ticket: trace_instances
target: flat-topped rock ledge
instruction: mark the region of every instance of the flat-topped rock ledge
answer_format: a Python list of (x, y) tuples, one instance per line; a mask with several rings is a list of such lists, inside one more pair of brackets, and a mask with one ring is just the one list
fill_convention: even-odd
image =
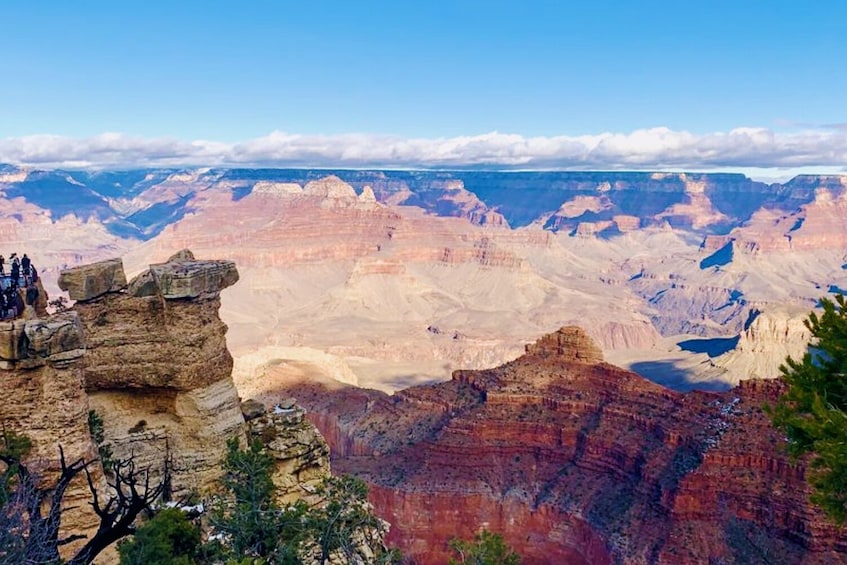
[(160, 294), (166, 299), (181, 299), (208, 298), (216, 296), (224, 289), (236, 283), (240, 278), (234, 262), (226, 260), (196, 260), (190, 250), (185, 249), (177, 253), (164, 263), (150, 265), (149, 269), (136, 277), (129, 285), (129, 294), (138, 297)]
[(71, 299), (80, 302), (88, 302), (110, 293), (126, 291), (129, 295), (137, 297), (160, 296), (167, 300), (186, 299), (202, 299), (215, 297), (224, 289), (236, 283), (240, 277), (234, 262), (226, 260), (196, 260), (190, 250), (183, 250), (173, 256), (166, 262), (152, 265), (128, 283), (126, 277), (121, 259), (112, 259), (61, 271), (58, 282), (61, 289), (68, 291)]
[(5, 370), (36, 368), (49, 363), (56, 366), (62, 366), (82, 357), (85, 349), (82, 325), (77, 313), (70, 310), (44, 319), (17, 320), (0, 322), (0, 369)]
[(59, 276), (58, 283), (59, 288), (68, 292), (71, 300), (80, 301), (90, 300), (110, 292), (117, 292), (127, 287), (127, 281), (123, 266), (122, 260), (117, 258), (72, 268), (62, 271)]
[(136, 280), (143, 279), (142, 285), (133, 284), (130, 288), (130, 294), (137, 296), (146, 296), (152, 289), (151, 282), (155, 285), (157, 291), (166, 299), (183, 299), (202, 298), (216, 296), (222, 290), (234, 284), (239, 278), (234, 262), (223, 260), (210, 260), (208, 261), (174, 261), (166, 263), (151, 265), (149, 271), (141, 274)]

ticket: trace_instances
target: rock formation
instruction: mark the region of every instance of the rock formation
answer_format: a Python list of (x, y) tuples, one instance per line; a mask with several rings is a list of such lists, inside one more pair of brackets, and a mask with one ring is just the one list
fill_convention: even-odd
[(244, 435), (244, 424), (237, 393), (231, 378), (232, 361), (224, 339), (226, 327), (217, 316), (220, 290), (236, 282), (238, 275), (233, 263), (224, 261), (195, 261), (190, 254), (181, 254), (162, 264), (156, 264), (127, 284), (120, 262), (103, 262), (64, 271), (59, 279), (65, 288), (86, 289), (73, 295), (77, 301), (74, 307), (84, 326), (87, 345), (85, 383), (92, 407), (103, 419), (106, 438), (118, 458), (135, 457), (137, 465), (155, 470), (155, 477), (167, 476), (174, 496), (209, 490), (220, 475), (219, 463), (224, 454), (226, 438)]
[(775, 559), (793, 563), (834, 563), (847, 559), (847, 537), (809, 504), (803, 465), (791, 463), (761, 406), (777, 398), (779, 381), (749, 381), (726, 393), (677, 393), (647, 381), (637, 375), (603, 362), (597, 347), (579, 328), (565, 328), (530, 345), (524, 356), (491, 370), (455, 372), (450, 382), (409, 388), (390, 396), (339, 386), (329, 390), (315, 383), (291, 383), (281, 394), (294, 394), (328, 439), (334, 452), (334, 467), (368, 480), (376, 510), (393, 524), (390, 539), (418, 563), (443, 563), (448, 555), (447, 542), (453, 536), (469, 537), (481, 527), (500, 532), (528, 563), (686, 563), (729, 562), (762, 563)]
[[(305, 416), (304, 411), (291, 400), (277, 404), (269, 411), (255, 401), (241, 403), (231, 377), (232, 361), (224, 339), (226, 328), (217, 315), (221, 291), (239, 280), (234, 263), (227, 261), (199, 261), (186, 249), (127, 282), (120, 259), (108, 260), (63, 271), (58, 279), (76, 302), (73, 309), (59, 314), (0, 322), (0, 393), (6, 401), (0, 405), (0, 420), (4, 431), (25, 434), (34, 445), (25, 462), (48, 485), (56, 480), (60, 445), (68, 462), (81, 458), (91, 462), (98, 488), (104, 489), (98, 451), (89, 428), (89, 410), (94, 410), (102, 421), (105, 440), (115, 459), (133, 459), (137, 469), (149, 470), (152, 481), (166, 481), (166, 496), (177, 498), (193, 494), (205, 494), (216, 488), (228, 438), (259, 438), (278, 461), (274, 475), (283, 503), (311, 496), (320, 480), (329, 475), (328, 445)], [(63, 533), (90, 534), (97, 521), (88, 504), (91, 494), (83, 476), (64, 495)]]
[(64, 271), (59, 275), (58, 284), (60, 289), (67, 291), (71, 300), (80, 301), (87, 301), (110, 292), (117, 292), (124, 289), (127, 283), (121, 259), (112, 259)]
[(258, 438), (275, 458), (276, 464), (273, 478), (280, 504), (288, 504), (301, 499), (313, 502), (315, 490), (319, 483), (330, 474), (329, 453), (328, 445), (312, 423), (305, 418), (305, 411), (292, 399), (288, 399), (274, 405), (268, 412), (262, 404), (252, 399), (242, 404), (242, 411), (247, 422), (250, 438)]
[(799, 360), (806, 351), (811, 338), (810, 332), (804, 324), (806, 314), (790, 314), (784, 311), (772, 311), (768, 312), (755, 312), (754, 317), (739, 336), (737, 344), (733, 349), (713, 359), (714, 365), (725, 370), (733, 385), (737, 385), (743, 380), (752, 379), (771, 378), (780, 374), (779, 367), (784, 364), (787, 357)]
[[(39, 476), (44, 486), (55, 484), (60, 474), (59, 451), (60, 445), (69, 463), (81, 458), (91, 461), (97, 457), (97, 450), (92, 441), (88, 425), (89, 400), (84, 390), (84, 338), (79, 316), (74, 312), (67, 312), (47, 318), (6, 321), (0, 322), (0, 401), (0, 421), (4, 434), (10, 432), (26, 436), (32, 441), (32, 449), (24, 461), (28, 468)], [(62, 521), (62, 533), (90, 532), (98, 522), (89, 505), (90, 492), (84, 476), (79, 476), (65, 494)], [(91, 467), (95, 481), (103, 475), (97, 464)], [(64, 550), (71, 551), (81, 544), (77, 542)]]
[(265, 440), (279, 462), (276, 476), (287, 500), (296, 498), (329, 472), (325, 442), (303, 418), (302, 408), (291, 405), (266, 413), (263, 408), (248, 414), (250, 422), (246, 427), (240, 400), (231, 377), (232, 361), (224, 339), (226, 328), (217, 315), (221, 291), (238, 281), (238, 274), (232, 261), (198, 261), (187, 249), (160, 264), (154, 264), (127, 284), (119, 259), (63, 271), (61, 278), (64, 287), (88, 289), (75, 295), (77, 302), (74, 307), (84, 325), (87, 345), (85, 383), (93, 409), (103, 418), (107, 441), (118, 459), (134, 456), (139, 466), (152, 468), (155, 477), (168, 476), (172, 496), (206, 492), (216, 484), (227, 438), (244, 437), (246, 432)]

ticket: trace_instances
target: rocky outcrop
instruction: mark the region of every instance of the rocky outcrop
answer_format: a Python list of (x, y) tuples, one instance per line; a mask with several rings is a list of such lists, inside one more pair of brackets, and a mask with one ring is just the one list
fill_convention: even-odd
[[(4, 433), (11, 432), (27, 436), (32, 442), (32, 448), (24, 461), (30, 470), (35, 472), (45, 486), (54, 484), (60, 474), (59, 447), (63, 449), (69, 463), (81, 458), (92, 462), (98, 456), (88, 426), (89, 401), (84, 388), (84, 342), (81, 324), (76, 312), (67, 312), (49, 318), (0, 322), (0, 409), (0, 420)], [(98, 522), (89, 505), (90, 493), (84, 476), (78, 476), (64, 496), (66, 509), (62, 515), (62, 533), (91, 533)], [(103, 475), (98, 463), (90, 467), (96, 482)], [(65, 551), (72, 551), (81, 543), (65, 547)]]
[[(266, 447), (275, 460), (275, 469), (273, 477), (279, 502), (283, 504), (289, 504), (297, 500), (304, 499), (310, 502), (315, 502), (314, 492), (321, 481), (330, 475), (329, 448), (326, 442), (309, 420), (305, 418), (305, 411), (292, 399), (274, 405), (270, 410), (258, 409), (261, 404), (252, 400), (247, 401), (241, 405), (248, 425), (248, 433), (251, 438), (258, 438)], [(249, 411), (244, 410), (245, 404), (249, 407)]]
[(351, 200), (356, 199), (357, 196), (354, 189), (349, 185), (336, 176), (332, 175), (307, 183), (303, 189), (303, 194), (310, 196), (315, 196), (328, 199), (346, 199)]
[(603, 359), (603, 352), (586, 333), (582, 328), (575, 326), (564, 327), (553, 333), (541, 337), (533, 344), (526, 346), (526, 354), (539, 357), (557, 356), (562, 361), (576, 362), (580, 363), (593, 364), (601, 363)]
[(758, 311), (753, 312), (752, 317), (739, 337), (737, 343), (733, 349), (712, 359), (714, 366), (727, 370), (727, 374), (734, 386), (746, 379), (766, 379), (775, 378), (780, 375), (779, 367), (784, 364), (787, 356), (799, 361), (806, 351), (812, 335), (805, 325), (806, 314), (792, 313), (784, 311), (775, 310), (762, 312)]
[[(173, 493), (178, 495), (210, 489), (220, 474), (219, 463), (224, 453), (226, 438), (244, 435), (244, 424), (237, 392), (231, 378), (232, 360), (225, 343), (226, 326), (219, 320), (220, 291), (237, 280), (237, 271), (230, 261), (196, 261), (190, 253), (182, 252), (166, 263), (153, 265), (118, 292), (110, 292), (77, 301), (75, 308), (84, 326), (87, 345), (85, 383), (93, 407), (103, 419), (107, 442), (112, 445), (116, 457), (134, 456), (139, 464), (169, 476)], [(114, 280), (125, 280), (120, 274)]]
[(30, 369), (50, 363), (55, 365), (80, 359), (84, 352), (84, 344), (79, 317), (74, 313), (67, 313), (44, 319), (20, 319), (0, 323), (0, 368), (8, 370), (21, 369)]
[(446, 543), (452, 536), (468, 537), (483, 526), (498, 532), (525, 557), (523, 563), (634, 563), (766, 562), (769, 556), (783, 556), (791, 563), (833, 563), (847, 558), (847, 538), (809, 504), (803, 465), (790, 462), (784, 450), (783, 439), (771, 426), (761, 407), (777, 398), (779, 381), (750, 381), (727, 393), (677, 393), (646, 381), (634, 373), (603, 363), (596, 346), (577, 328), (564, 328), (528, 347), (525, 356), (488, 371), (456, 371), (451, 382), (410, 388), (389, 396), (362, 393), (348, 387), (320, 390), (313, 384), (292, 385), (288, 389), (325, 431), (335, 454), (334, 469), (360, 476), (371, 483), (374, 507), (393, 524), (389, 539), (419, 563), (444, 563), (448, 554)]
[(239, 277), (234, 262), (221, 260), (215, 261), (197, 261), (187, 249), (170, 258), (167, 262), (151, 265), (149, 269), (136, 277), (129, 286), (129, 294), (136, 297), (159, 296), (169, 300), (205, 298), (214, 298), (224, 289), (236, 283)]

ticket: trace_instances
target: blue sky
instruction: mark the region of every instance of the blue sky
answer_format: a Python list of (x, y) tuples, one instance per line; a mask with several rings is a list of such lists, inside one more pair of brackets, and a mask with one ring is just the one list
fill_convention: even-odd
[[(367, 2), (223, 2), (211, 0), (204, 2), (7, 1), (0, 4), (0, 60), (4, 78), (0, 87), (0, 137), (8, 144), (40, 134), (67, 140), (91, 140), (108, 131), (147, 143), (213, 141), (230, 148), (277, 133), (349, 143), (344, 134), (360, 134), (369, 139), (452, 139), (500, 132), (528, 139), (621, 134), (660, 128), (700, 136), (752, 127), (780, 136), (813, 131), (830, 144), (842, 143), (847, 121), (847, 42), (842, 27), (847, 18), (847, 3), (743, 0), (702, 2), (673, 1), (509, 2)], [(846, 145), (807, 161), (802, 166), (842, 166)], [(26, 160), (26, 155), (0, 151), (0, 158)], [(754, 162), (729, 162), (721, 166), (756, 166)], [(762, 159), (762, 167), (785, 162)]]

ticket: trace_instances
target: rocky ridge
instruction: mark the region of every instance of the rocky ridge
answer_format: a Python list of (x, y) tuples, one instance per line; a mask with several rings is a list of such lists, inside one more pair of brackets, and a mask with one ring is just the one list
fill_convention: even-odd
[(282, 393), (296, 396), (334, 449), (334, 468), (363, 477), (372, 485), (372, 503), (394, 525), (389, 538), (419, 563), (443, 563), (448, 554), (446, 543), (454, 535), (467, 537), (483, 526), (502, 533), (529, 563), (617, 563), (768, 562), (775, 557), (793, 563), (833, 563), (847, 559), (847, 537), (809, 504), (803, 465), (790, 462), (762, 407), (779, 394), (780, 381), (747, 381), (727, 393), (677, 393), (645, 380), (636, 374), (602, 362), (598, 349), (581, 329), (569, 327), (539, 339), (521, 358), (490, 370), (454, 372), (450, 382), (405, 389), (391, 396), (341, 386), (330, 389), (315, 383), (291, 383)]

